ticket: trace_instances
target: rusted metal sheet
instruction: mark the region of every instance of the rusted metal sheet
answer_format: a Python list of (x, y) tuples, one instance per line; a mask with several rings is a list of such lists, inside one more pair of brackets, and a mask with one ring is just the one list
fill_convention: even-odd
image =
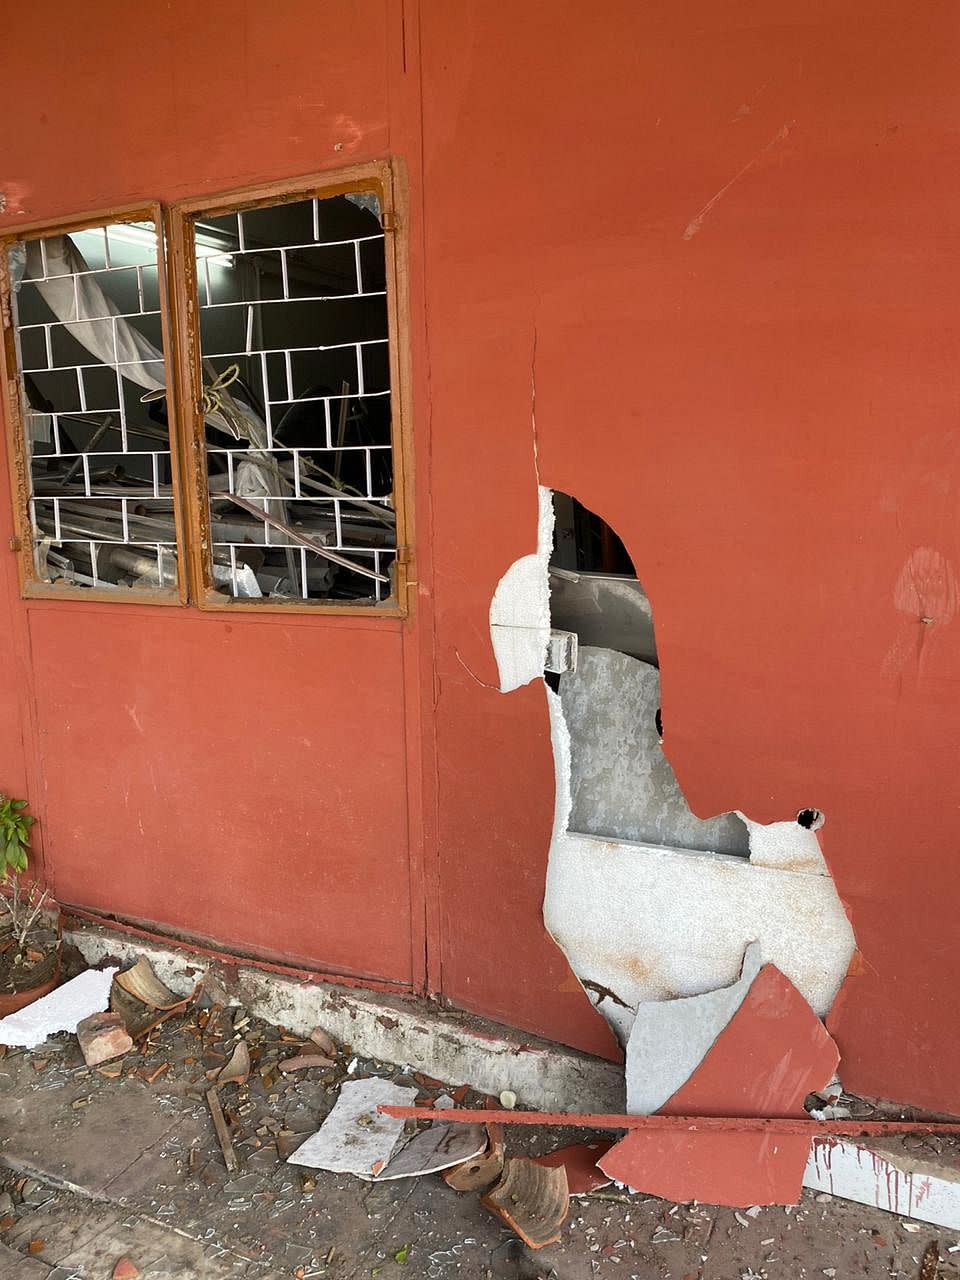
[[(692, 1132), (766, 1132), (804, 1135), (815, 1139), (819, 1137), (867, 1137), (903, 1133), (933, 1133), (960, 1134), (960, 1122), (870, 1121), (820, 1121), (773, 1117), (634, 1115), (607, 1113), (574, 1113), (497, 1110), (451, 1109), (443, 1112), (444, 1121), (469, 1124), (482, 1123), (575, 1127), (603, 1129), (645, 1129), (650, 1131), (681, 1130)], [(378, 1110), (397, 1119), (437, 1119), (434, 1108), (383, 1105)]]

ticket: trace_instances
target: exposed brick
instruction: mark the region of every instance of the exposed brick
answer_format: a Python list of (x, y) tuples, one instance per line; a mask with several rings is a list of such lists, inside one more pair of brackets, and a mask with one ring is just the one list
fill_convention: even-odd
[(77, 1036), (86, 1065), (91, 1066), (123, 1055), (133, 1047), (133, 1041), (127, 1031), (120, 1014), (112, 1012), (98, 1012), (80, 1022), (77, 1027)]

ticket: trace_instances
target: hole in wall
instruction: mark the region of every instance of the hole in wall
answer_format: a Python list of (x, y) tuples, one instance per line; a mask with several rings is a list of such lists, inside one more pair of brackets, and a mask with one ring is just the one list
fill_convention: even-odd
[(554, 536), (550, 570), (550, 619), (553, 630), (574, 632), (578, 638), (576, 666), (551, 677), (551, 686), (559, 694), (570, 737), (571, 762), (569, 830), (654, 845), (749, 857), (749, 836), (745, 824), (733, 813), (701, 820), (690, 810), (661, 744), (663, 736), (659, 665), (652, 608), (623, 542), (608, 524), (569, 495), (554, 492)]
[[(850, 924), (837, 896), (814, 834), (797, 821), (801, 808), (785, 821), (757, 824), (741, 813), (723, 815), (740, 845), (731, 849), (719, 839), (696, 840), (712, 824), (691, 814), (659, 743), (664, 724), (660, 702), (658, 660), (651, 605), (631, 563), (620, 561), (621, 573), (597, 563), (597, 547), (623, 545), (613, 530), (603, 536), (600, 518), (583, 508), (590, 546), (578, 545), (576, 500), (539, 485), (536, 551), (512, 561), (497, 584), (490, 610), (490, 632), (503, 694), (540, 679), (545, 682), (556, 776), (555, 806), (544, 899), (544, 921), (591, 1000), (625, 1044), (639, 1004), (715, 991), (737, 980), (746, 944), (759, 941), (765, 962), (778, 964), (819, 1013), (826, 1013), (847, 970), (854, 943)], [(654, 819), (665, 794), (637, 762), (661, 761), (680, 821), (693, 824), (693, 832), (672, 822), (639, 833), (630, 826), (653, 792)], [(613, 776), (621, 804), (603, 811), (571, 801), (593, 765), (597, 777)], [(647, 699), (636, 697), (636, 672), (657, 683)], [(600, 654), (600, 675), (585, 692), (583, 674)], [(579, 682), (583, 719), (578, 722), (570, 693)], [(765, 873), (774, 869), (811, 873), (779, 879)], [(702, 849), (739, 855), (720, 859), (701, 855)], [(563, 501), (575, 519), (564, 521)]]
[(634, 567), (624, 544), (612, 528), (600, 517), (571, 496), (554, 491), (553, 500), (555, 521), (553, 551), (550, 565), (572, 571), (605, 573), (634, 577)]
[(798, 813), (796, 821), (802, 827), (811, 831), (816, 831), (822, 828), (825, 822), (825, 815), (819, 810), (815, 808), (804, 808)]

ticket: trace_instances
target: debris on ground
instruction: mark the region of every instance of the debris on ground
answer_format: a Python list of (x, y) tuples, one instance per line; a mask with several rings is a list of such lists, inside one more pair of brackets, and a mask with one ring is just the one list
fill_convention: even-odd
[(94, 1066), (124, 1055), (133, 1048), (133, 1042), (119, 1013), (104, 1011), (92, 1014), (78, 1023), (76, 1033), (86, 1066)]
[(576, 1143), (536, 1158), (536, 1163), (551, 1167), (564, 1167), (570, 1195), (583, 1195), (609, 1185), (612, 1180), (597, 1164), (615, 1144), (611, 1140)]
[(475, 1157), (467, 1159), (464, 1163), (444, 1171), (442, 1176), (447, 1185), (458, 1192), (484, 1191), (498, 1181), (502, 1173), (505, 1157), (505, 1140), (502, 1125), (488, 1123), (485, 1127), (487, 1138), (485, 1149)]
[(251, 1068), (251, 1061), (248, 1047), (244, 1039), (240, 1039), (236, 1046), (230, 1059), (222, 1068), (208, 1072), (208, 1076), (216, 1079), (218, 1085), (233, 1083), (240, 1085), (248, 1079)]
[(10, 1047), (34, 1048), (58, 1032), (75, 1033), (79, 1022), (93, 1014), (103, 1011), (107, 1006), (116, 968), (108, 968), (103, 970), (86, 970), (49, 993), (18, 1011), (0, 1019), (0, 1043)]
[(300, 1054), (279, 1063), (279, 1070), (284, 1073), (290, 1073), (310, 1069), (336, 1067), (335, 1059), (317, 1054)]
[(337, 1053), (337, 1045), (330, 1035), (322, 1027), (315, 1027), (310, 1033), (309, 1040), (320, 1049), (323, 1054), (331, 1058), (335, 1058)]
[(129, 1033), (136, 1042), (165, 1021), (184, 1010), (199, 997), (203, 982), (196, 984), (192, 992), (185, 996), (180, 996), (173, 992), (159, 979), (146, 956), (140, 956), (133, 966), (118, 973), (111, 989), (110, 1008), (121, 1015)]
[(528, 1246), (538, 1250), (557, 1241), (569, 1210), (570, 1199), (565, 1166), (561, 1164), (551, 1168), (525, 1157), (511, 1157), (506, 1160), (501, 1180), (483, 1196), (483, 1203), (506, 1222)]
[(320, 1129), (303, 1143), (288, 1159), (288, 1163), (364, 1176), (379, 1174), (388, 1164), (404, 1129), (404, 1121), (379, 1113), (378, 1107), (385, 1104), (404, 1105), (413, 1101), (417, 1093), (416, 1087), (404, 1088), (378, 1078), (343, 1082), (338, 1099)]
[(926, 1248), (922, 1257), (918, 1280), (938, 1280), (940, 1263), (941, 1259), (937, 1242), (931, 1242)]
[[(534, 1262), (518, 1270), (526, 1248), (543, 1258), (578, 1257), (585, 1265), (562, 1271), (574, 1280), (596, 1273), (595, 1260), (609, 1277), (661, 1273), (715, 1277), (751, 1275), (804, 1274), (794, 1262), (803, 1220), (811, 1231), (852, 1209), (807, 1194), (796, 1213), (750, 1206), (738, 1212), (694, 1204), (680, 1205), (617, 1191), (599, 1165), (613, 1144), (594, 1130), (511, 1130), (509, 1155), (496, 1099), (394, 1065), (370, 1062), (317, 1027), (306, 1037), (266, 1024), (238, 1006), (215, 1001), (198, 983), (186, 997), (166, 988), (143, 957), (128, 970), (90, 970), (101, 1008), (80, 1018), (75, 1033), (38, 1040), (36, 1052), (8, 1053), (0, 1065), (0, 1160), (32, 1171), (39, 1165), (18, 1095), (33, 1094), (55, 1143), (41, 1166), (61, 1181), (83, 1185), (100, 1201), (113, 1198), (202, 1242), (211, 1213), (230, 1249), (220, 1270), (210, 1261), (207, 1275), (233, 1280), (380, 1274), (389, 1263), (433, 1279), (542, 1274)], [(869, 1226), (834, 1240), (834, 1256), (824, 1255), (812, 1275), (889, 1274), (872, 1268), (882, 1254), (910, 1280), (939, 1280), (955, 1274), (960, 1242), (940, 1245), (926, 1225), (855, 1208)], [(44, 1208), (53, 1194), (27, 1176), (0, 1192), (0, 1275), (11, 1247), (52, 1267), (62, 1240)], [(153, 1280), (154, 1270), (121, 1218), (114, 1234), (100, 1242), (96, 1274)], [(350, 1269), (351, 1234), (339, 1226), (346, 1204), (355, 1204), (359, 1223), (377, 1224), (376, 1245), (356, 1244)], [(849, 1105), (831, 1083), (809, 1105)], [(378, 1107), (418, 1103), (416, 1118), (390, 1117)], [(488, 1264), (469, 1260), (482, 1239)], [(104, 1150), (94, 1176), (92, 1148), (98, 1141)], [(705, 1266), (710, 1256), (727, 1259), (720, 1271)], [(498, 1102), (518, 1105), (511, 1090)], [(16, 1117), (8, 1137), (3, 1122)]]
[(234, 1174), (239, 1167), (236, 1153), (232, 1144), (230, 1132), (225, 1118), (216, 1087), (208, 1089), (205, 1096), (227, 1171)]
[(358, 1175), (372, 1181), (386, 1181), (399, 1178), (422, 1176), (460, 1166), (484, 1152), (488, 1141), (485, 1129), (481, 1126), (462, 1126), (433, 1122), (430, 1127), (415, 1134), (399, 1146), (383, 1169), (376, 1175)]

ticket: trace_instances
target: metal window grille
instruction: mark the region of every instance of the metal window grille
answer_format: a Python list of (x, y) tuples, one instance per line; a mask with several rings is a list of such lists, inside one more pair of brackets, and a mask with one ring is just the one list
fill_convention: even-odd
[(167, 425), (157, 230), (152, 223), (119, 223), (22, 242), (9, 248), (12, 308), (23, 411), (23, 444), (28, 466), (34, 563), (38, 579), (76, 587), (157, 592), (175, 590), (178, 581), (176, 533), (169, 430)]
[(194, 221), (208, 495), (214, 579), (218, 589), (231, 597), (380, 603), (393, 595), (392, 570), (397, 548), (391, 420), (391, 395), (385, 248), (379, 197), (374, 192), (279, 202)]

